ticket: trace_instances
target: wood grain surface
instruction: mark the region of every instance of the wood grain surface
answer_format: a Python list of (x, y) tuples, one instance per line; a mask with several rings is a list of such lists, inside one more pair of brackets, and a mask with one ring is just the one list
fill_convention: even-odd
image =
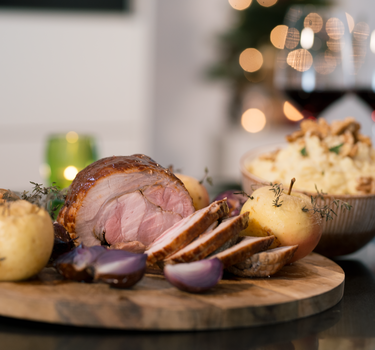
[(145, 330), (199, 330), (232, 328), (272, 324), (301, 318), (321, 312), (333, 306), (340, 301), (343, 295), (345, 278), (343, 270), (332, 261), (316, 253), (312, 253), (300, 261), (284, 267), (280, 272), (269, 278), (249, 279), (227, 276), (210, 292), (203, 294), (190, 294), (179, 290), (169, 284), (163, 276), (147, 275), (133, 288), (126, 290), (115, 289), (103, 284), (92, 284), (67, 281), (57, 274), (53, 268), (46, 268), (33, 280), (25, 282), (0, 282), (0, 315), (31, 320), (70, 325), (94, 327)]

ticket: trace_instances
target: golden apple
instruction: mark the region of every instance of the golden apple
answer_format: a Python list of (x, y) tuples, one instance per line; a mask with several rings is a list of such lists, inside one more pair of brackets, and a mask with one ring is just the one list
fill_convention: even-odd
[(248, 227), (240, 233), (241, 235), (254, 236), (264, 236), (275, 235), (275, 240), (271, 247), (298, 245), (298, 248), (290, 262), (293, 262), (302, 258), (309, 254), (315, 248), (319, 241), (322, 233), (322, 227), (323, 221), (320, 214), (313, 212), (310, 198), (304, 194), (292, 192), (290, 195), (284, 191), (280, 192), (279, 200), (275, 202), (277, 198), (273, 187), (269, 186), (264, 186), (254, 191), (251, 198), (246, 201), (241, 210), (241, 214), (245, 212), (250, 212), (249, 223)]
[(47, 263), (49, 259), (53, 248), (54, 240), (54, 230), (52, 221), (47, 211), (23, 200), (19, 200), (12, 202), (6, 202), (0, 206), (0, 281), (16, 281), (26, 279), (38, 273)]
[(196, 211), (197, 210), (202, 209), (210, 204), (209, 195), (207, 190), (205, 186), (202, 184), (195, 178), (187, 175), (176, 173), (175, 176), (177, 177), (182, 181), (193, 200), (193, 204)]

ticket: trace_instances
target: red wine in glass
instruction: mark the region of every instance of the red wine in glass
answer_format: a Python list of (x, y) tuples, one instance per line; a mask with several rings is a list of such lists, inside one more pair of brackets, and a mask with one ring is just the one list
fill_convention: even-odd
[[(287, 89), (283, 91), (289, 97), (296, 103), (296, 107), (302, 111), (305, 116), (312, 116), (316, 118), (320, 115), (321, 112), (334, 102), (343, 96), (348, 91), (340, 90), (314, 90), (310, 92), (306, 92), (302, 90), (296, 89)], [(375, 97), (374, 102), (375, 104)]]

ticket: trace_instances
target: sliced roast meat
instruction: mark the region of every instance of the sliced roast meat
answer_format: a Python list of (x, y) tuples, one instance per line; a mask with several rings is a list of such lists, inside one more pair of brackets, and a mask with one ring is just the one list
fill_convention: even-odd
[(148, 262), (153, 263), (163, 260), (177, 251), (183, 248), (208, 229), (214, 222), (228, 214), (228, 206), (226, 200), (222, 200), (213, 203), (207, 207), (197, 211), (179, 222), (167, 230), (157, 238), (145, 253), (148, 254)]
[(213, 252), (230, 239), (238, 235), (238, 233), (248, 226), (249, 217), (249, 213), (247, 212), (243, 214), (224, 221), (220, 225), (210, 232), (203, 234), (184, 248), (178, 251), (167, 259), (164, 263), (171, 264), (191, 262), (203, 259)]
[(274, 239), (274, 236), (269, 236), (265, 237), (244, 237), (240, 242), (229, 248), (217, 254), (209, 256), (210, 259), (217, 258), (222, 261), (225, 268), (236, 264), (248, 258), (254, 254), (264, 250), (268, 248), (272, 243)]
[(58, 216), (57, 221), (64, 226), (73, 238), (77, 238), (77, 243), (83, 243), (87, 246), (137, 241), (145, 245), (149, 245), (166, 230), (184, 218), (192, 214), (194, 209), (191, 197), (182, 182), (172, 173), (145, 155), (136, 154), (131, 156), (121, 156), (104, 158), (93, 163), (78, 173), (71, 185), (65, 203)]
[(147, 247), (145, 245), (138, 241), (134, 241), (130, 242), (124, 242), (116, 243), (110, 246), (109, 249), (111, 250), (115, 249), (118, 250), (122, 250), (134, 253), (144, 253)]
[(267, 250), (263, 252), (257, 253), (237, 264), (227, 268), (228, 271), (238, 276), (243, 277), (267, 277), (272, 275), (279, 271), (293, 256), (299, 245), (295, 245), (293, 246), (285, 246)]

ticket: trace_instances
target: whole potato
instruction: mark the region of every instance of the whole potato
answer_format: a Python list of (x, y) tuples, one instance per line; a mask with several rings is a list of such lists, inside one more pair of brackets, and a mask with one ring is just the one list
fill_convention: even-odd
[(0, 281), (16, 281), (26, 279), (36, 274), (47, 264), (53, 248), (54, 240), (54, 231), (52, 221), (47, 211), (23, 200), (19, 200), (14, 202), (8, 202), (0, 206)]
[(188, 191), (193, 200), (193, 204), (196, 211), (203, 208), (209, 205), (210, 201), (208, 192), (205, 186), (199, 182), (196, 178), (186, 175), (178, 173), (174, 175), (179, 178), (183, 183)]

